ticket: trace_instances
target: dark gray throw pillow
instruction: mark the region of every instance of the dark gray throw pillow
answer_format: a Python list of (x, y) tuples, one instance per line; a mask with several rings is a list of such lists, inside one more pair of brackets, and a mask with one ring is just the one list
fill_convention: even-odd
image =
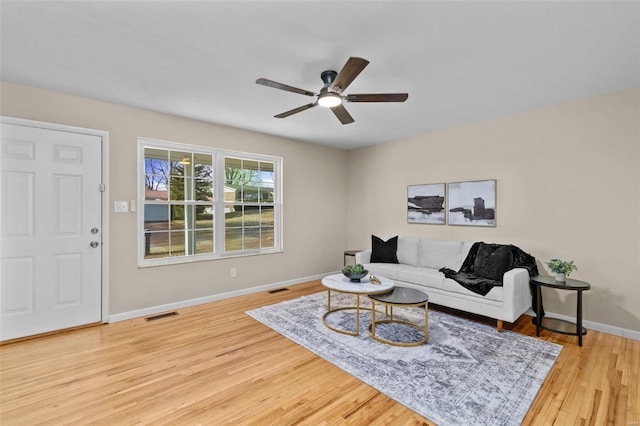
[(370, 262), (373, 263), (398, 263), (397, 254), (397, 246), (398, 236), (393, 237), (386, 241), (385, 241), (374, 235), (371, 236), (372, 248), (372, 252)]
[(486, 244), (481, 244), (476, 254), (474, 265), (474, 275), (496, 281), (502, 282), (504, 273), (511, 269), (513, 261), (513, 256), (510, 247), (505, 245), (495, 249)]

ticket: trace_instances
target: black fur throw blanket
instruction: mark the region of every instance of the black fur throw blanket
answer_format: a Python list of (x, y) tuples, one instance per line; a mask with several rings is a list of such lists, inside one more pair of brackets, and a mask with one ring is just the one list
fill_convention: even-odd
[(439, 269), (447, 278), (451, 278), (467, 289), (480, 295), (485, 296), (494, 286), (503, 286), (502, 277), (505, 271), (515, 268), (526, 268), (530, 277), (538, 274), (535, 258), (516, 246), (476, 242), (472, 246), (466, 258), (458, 272), (445, 268)]

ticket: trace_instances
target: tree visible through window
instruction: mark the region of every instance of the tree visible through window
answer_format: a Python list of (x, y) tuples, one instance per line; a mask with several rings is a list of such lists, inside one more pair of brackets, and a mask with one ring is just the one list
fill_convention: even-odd
[(140, 219), (143, 235), (140, 260), (142, 264), (166, 263), (168, 257), (175, 261), (185, 257), (219, 257), (228, 254), (251, 254), (279, 249), (277, 189), (279, 162), (277, 158), (249, 155), (231, 155), (215, 150), (186, 150), (182, 145), (162, 143), (152, 143), (140, 139), (140, 150), (143, 161), (141, 177), (144, 185)]
[(214, 252), (214, 231), (213, 216), (214, 212), (213, 183), (213, 156), (208, 154), (150, 148), (144, 148), (145, 178), (144, 226), (145, 232), (145, 259), (180, 256)]

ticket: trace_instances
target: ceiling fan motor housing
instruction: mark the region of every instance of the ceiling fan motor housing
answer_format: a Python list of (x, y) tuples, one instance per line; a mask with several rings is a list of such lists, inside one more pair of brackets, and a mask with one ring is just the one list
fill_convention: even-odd
[(337, 75), (337, 72), (332, 70), (326, 70), (328, 71), (323, 71), (321, 74), (321, 78), (324, 83), (324, 88), (328, 88), (331, 84), (335, 79)]

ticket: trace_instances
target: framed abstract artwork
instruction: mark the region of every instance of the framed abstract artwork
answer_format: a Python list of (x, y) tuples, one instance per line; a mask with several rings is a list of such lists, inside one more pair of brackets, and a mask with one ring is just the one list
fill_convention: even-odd
[(496, 227), (496, 180), (489, 180), (447, 183), (448, 214), (448, 221), (449, 225), (473, 226)]
[(433, 184), (409, 185), (407, 191), (407, 217), (408, 223), (445, 225), (446, 221), (445, 206), (445, 183)]

